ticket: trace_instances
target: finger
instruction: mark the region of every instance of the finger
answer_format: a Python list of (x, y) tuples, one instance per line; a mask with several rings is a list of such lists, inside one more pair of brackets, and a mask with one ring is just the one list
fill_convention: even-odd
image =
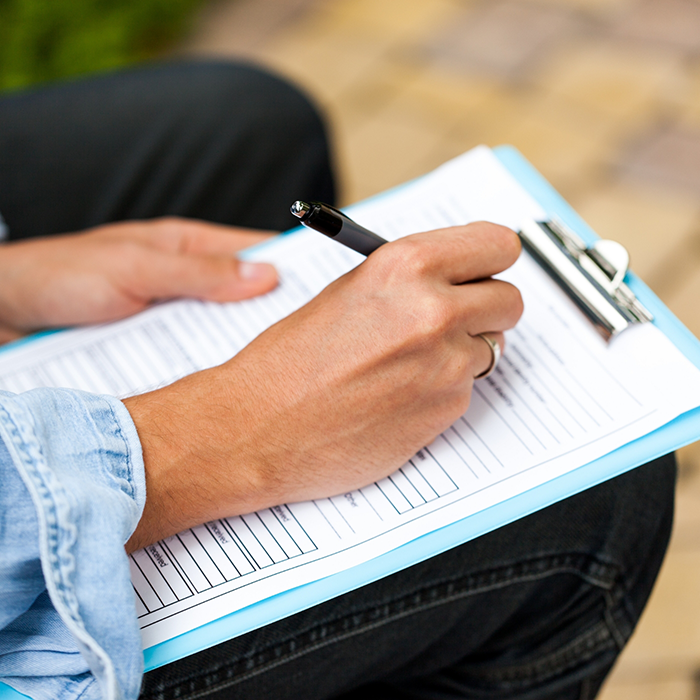
[(170, 217), (139, 223), (142, 225), (130, 227), (127, 234), (134, 239), (166, 252), (199, 255), (233, 255), (244, 249), (269, 239), (279, 234), (271, 231), (227, 226), (201, 221)]
[(458, 308), (458, 316), (461, 327), (466, 329), (469, 334), (474, 336), (487, 331), (504, 331), (514, 327), (523, 313), (523, 303), (521, 294), (515, 286), (502, 280), (488, 279), (459, 286), (455, 286), (450, 289), (450, 294)]
[[(475, 379), (483, 378), (492, 372), (495, 368), (502, 355), (505, 348), (505, 337), (503, 333), (496, 332), (483, 333), (471, 338), (471, 346), (473, 361), (473, 375)], [(494, 343), (497, 347), (493, 349), (491, 343)]]
[(234, 254), (244, 249), (275, 237), (277, 233), (268, 231), (222, 226), (204, 222), (187, 222), (187, 226), (182, 227), (179, 252), (198, 255), (219, 255)]
[(519, 238), (515, 232), (505, 227), (486, 222), (477, 222), (468, 225), (448, 228), (408, 236), (381, 248), (373, 255), (396, 256), (396, 265), (408, 267), (403, 273), (414, 275), (438, 276), (453, 285), (488, 278), (505, 270), (517, 260), (521, 249)]
[(278, 282), (277, 272), (273, 266), (267, 263), (253, 263), (226, 256), (182, 255), (157, 252), (142, 258), (137, 265), (138, 269), (128, 291), (136, 291), (142, 299), (150, 301), (182, 297), (187, 297), (220, 302), (240, 300), (268, 292), (275, 288)]

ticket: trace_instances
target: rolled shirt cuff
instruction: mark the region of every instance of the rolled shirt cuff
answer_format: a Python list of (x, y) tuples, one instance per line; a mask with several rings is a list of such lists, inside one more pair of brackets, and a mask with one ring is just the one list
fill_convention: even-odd
[[(140, 519), (145, 501), (145, 479), (141, 447), (132, 419), (123, 404), (115, 398), (66, 389), (37, 389), (16, 395), (0, 391), (0, 436), (6, 448), (5, 460), (10, 459), (30, 497), (36, 514), (35, 525), (27, 524), (31, 518), (24, 518), (25, 532), (13, 534), (39, 546), (26, 546), (28, 558), (39, 556), (46, 592), (36, 598), (33, 605), (0, 632), (0, 677), (11, 686), (33, 698), (134, 699), (138, 696), (143, 668), (143, 657), (128, 562), (124, 546)], [(26, 571), (32, 571), (32, 561), (26, 561)], [(43, 668), (45, 673), (33, 675)]]

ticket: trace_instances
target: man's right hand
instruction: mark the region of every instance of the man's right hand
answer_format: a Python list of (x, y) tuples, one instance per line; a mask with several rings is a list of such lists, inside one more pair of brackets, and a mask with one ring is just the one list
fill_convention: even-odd
[(387, 476), (463, 414), (468, 408), (474, 379), (491, 364), (491, 349), (478, 335), (486, 332), (504, 347), (503, 331), (513, 327), (523, 311), (519, 291), (508, 283), (490, 278), (515, 263), (521, 249), (515, 232), (490, 223), (475, 224), (413, 235), (383, 246), (358, 267), (334, 282), (304, 307), (268, 329), (226, 364), (187, 377), (165, 388), (125, 400), (141, 439), (146, 467), (147, 499), (143, 516), (127, 547), (130, 551), (202, 522), (290, 502), (325, 497), (352, 490)]

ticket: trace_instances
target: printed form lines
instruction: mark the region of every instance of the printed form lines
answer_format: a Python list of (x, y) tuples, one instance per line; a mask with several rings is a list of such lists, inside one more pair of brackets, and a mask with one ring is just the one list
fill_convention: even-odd
[[(424, 448), (404, 466), (392, 475), (374, 484), (376, 488), (397, 513), (402, 514), (455, 491), (459, 488), (444, 468), (428, 448)], [(367, 490), (362, 488), (363, 493)]]
[(130, 558), (132, 580), (137, 596), (138, 613), (140, 617), (265, 568), (315, 550), (316, 546), (286, 505), (260, 512), (211, 522), (180, 533), (132, 554)]

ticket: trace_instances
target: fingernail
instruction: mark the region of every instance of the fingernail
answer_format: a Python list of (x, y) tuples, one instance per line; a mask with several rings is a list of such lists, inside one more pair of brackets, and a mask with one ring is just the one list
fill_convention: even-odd
[(245, 261), (239, 262), (238, 272), (241, 279), (252, 282), (257, 281), (270, 276), (272, 266), (268, 263), (254, 263)]

